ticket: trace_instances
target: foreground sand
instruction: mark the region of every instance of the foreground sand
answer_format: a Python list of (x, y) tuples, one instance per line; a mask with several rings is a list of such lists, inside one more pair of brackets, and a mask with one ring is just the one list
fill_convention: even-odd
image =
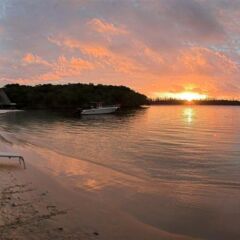
[[(27, 169), (23, 170), (16, 161), (4, 160), (0, 159), (0, 240), (27, 240), (32, 239), (37, 240), (60, 239), (89, 239), (120, 240), (136, 240), (185, 239), (193, 239), (186, 236), (178, 235), (167, 232), (144, 223), (123, 211), (121, 211), (101, 198), (96, 197), (97, 195), (78, 189), (77, 193), (72, 190), (70, 184), (64, 185), (65, 177), (59, 184), (59, 177), (51, 176), (46, 172), (38, 168), (36, 164), (32, 165), (31, 163), (38, 154), (31, 152), (23, 152), (24, 156), (27, 156)], [(101, 167), (94, 169), (92, 165), (88, 168), (95, 172), (88, 175), (91, 175), (96, 173), (100, 175), (108, 175)], [(50, 160), (42, 159), (40, 162), (50, 167)], [(54, 154), (51, 158), (58, 158), (57, 162), (61, 162), (60, 156)], [(14, 146), (10, 145), (6, 150), (14, 149)], [(17, 153), (22, 149), (15, 149)], [(81, 169), (85, 168), (82, 162)], [(51, 159), (50, 154), (46, 155)], [(66, 159), (69, 163), (71, 159)], [(112, 179), (114, 176), (109, 175)]]
[(67, 224), (69, 220), (68, 210), (58, 206), (51, 201), (49, 195), (48, 191), (41, 190), (34, 185), (31, 181), (21, 174), (21, 170), (15, 165), (0, 165), (0, 206), (1, 204), (0, 213), (0, 240), (15, 239), (90, 239), (94, 239), (97, 237), (98, 233), (93, 230), (91, 231), (74, 230)]

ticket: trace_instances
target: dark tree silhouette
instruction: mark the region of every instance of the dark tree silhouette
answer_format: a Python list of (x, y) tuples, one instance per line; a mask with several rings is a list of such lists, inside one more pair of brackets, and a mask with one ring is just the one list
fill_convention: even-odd
[(53, 108), (57, 109), (66, 108), (76, 108), (88, 105), (92, 102), (102, 102), (107, 105), (117, 104), (121, 104), (122, 107), (137, 107), (143, 104), (147, 104), (147, 97), (144, 95), (136, 92), (127, 87), (123, 86), (102, 85), (86, 84), (82, 84), (77, 84), (55, 85), (49, 84), (33, 86), (30, 86), (15, 84), (6, 85), (4, 89), (11, 101), (16, 103), (18, 107), (23, 108), (41, 109), (42, 108)]
[(148, 101), (150, 105), (183, 105), (187, 104), (202, 105), (225, 105), (236, 106), (240, 106), (240, 102), (239, 100), (235, 100), (217, 99), (213, 99), (195, 100), (188, 102), (187, 100), (169, 99), (149, 99)]

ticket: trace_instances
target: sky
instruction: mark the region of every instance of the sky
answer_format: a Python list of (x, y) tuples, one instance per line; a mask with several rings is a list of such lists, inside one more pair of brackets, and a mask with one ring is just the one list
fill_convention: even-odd
[(150, 97), (174, 97), (183, 94), (194, 94), (201, 97), (240, 99), (240, 0), (94, 0), (0, 0), (0, 86), (13, 83), (26, 84), (32, 85), (50, 83), (54, 84), (77, 83), (86, 83), (120, 85), (125, 85)]

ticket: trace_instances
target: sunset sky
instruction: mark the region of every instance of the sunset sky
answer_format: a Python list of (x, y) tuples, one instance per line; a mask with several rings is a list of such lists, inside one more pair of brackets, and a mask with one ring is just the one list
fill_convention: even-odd
[(33, 84), (41, 84), (48, 83), (59, 84), (80, 82), (85, 83), (126, 85), (151, 97), (178, 97), (182, 94), (194, 94), (201, 97), (205, 96), (219, 98), (240, 98), (240, 0), (97, 0), (93, 1), (83, 0), (0, 0), (0, 86), (10, 83)]

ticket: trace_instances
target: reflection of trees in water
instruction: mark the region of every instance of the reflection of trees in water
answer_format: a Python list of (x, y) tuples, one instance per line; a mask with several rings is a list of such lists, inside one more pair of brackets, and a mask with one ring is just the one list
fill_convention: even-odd
[(13, 143), (8, 139), (7, 138), (0, 134), (0, 142), (4, 143), (5, 144), (13, 145)]
[(137, 118), (144, 114), (147, 108), (141, 108), (139, 109), (130, 109), (122, 110), (116, 114), (95, 115), (81, 116), (79, 113), (77, 116), (64, 112), (57, 112), (42, 110), (33, 110), (18, 112), (12, 112), (0, 115), (0, 129), (1, 129), (7, 132), (16, 133), (21, 131), (25, 132), (34, 131), (42, 131), (56, 128), (57, 127), (68, 128), (75, 127), (75, 128), (83, 126), (95, 127), (98, 126), (98, 127), (102, 126), (107, 127), (116, 126), (120, 124), (129, 124)]

